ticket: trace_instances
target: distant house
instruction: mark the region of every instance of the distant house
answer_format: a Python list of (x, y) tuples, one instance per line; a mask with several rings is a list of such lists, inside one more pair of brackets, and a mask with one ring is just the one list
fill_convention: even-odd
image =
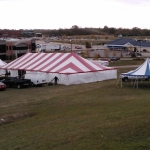
[(21, 30), (21, 36), (26, 37), (34, 37), (35, 35), (34, 30)]
[(143, 52), (147, 51), (150, 52), (150, 42), (148, 41), (136, 40), (129, 38), (120, 38), (118, 39), (117, 39), (113, 41), (111, 41), (105, 44), (104, 46), (107, 47), (107, 48), (112, 50), (115, 49), (127, 51), (134, 51), (134, 50), (139, 52)]

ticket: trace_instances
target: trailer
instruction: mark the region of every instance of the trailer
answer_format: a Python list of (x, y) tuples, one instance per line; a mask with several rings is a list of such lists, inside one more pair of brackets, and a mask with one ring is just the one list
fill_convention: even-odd
[(47, 83), (47, 78), (46, 73), (40, 72), (26, 71), (26, 73), (24, 75), (24, 79), (30, 79), (33, 85), (38, 86), (42, 86), (42, 85)]
[(45, 52), (57, 50), (61, 50), (62, 48), (61, 44), (37, 44), (36, 46), (37, 52)]

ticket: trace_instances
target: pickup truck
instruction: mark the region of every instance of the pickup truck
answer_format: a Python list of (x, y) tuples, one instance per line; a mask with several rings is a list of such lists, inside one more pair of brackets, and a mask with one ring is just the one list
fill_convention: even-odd
[(24, 79), (17, 77), (8, 77), (0, 81), (3, 82), (5, 84), (6, 84), (7, 87), (17, 87), (19, 89), (23, 87), (27, 87), (32, 86), (33, 83), (32, 83), (30, 79)]

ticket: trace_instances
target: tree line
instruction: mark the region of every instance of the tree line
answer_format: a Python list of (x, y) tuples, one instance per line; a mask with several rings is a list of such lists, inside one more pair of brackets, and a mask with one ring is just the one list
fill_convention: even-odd
[[(64, 36), (64, 35), (68, 36), (72, 36), (89, 35), (111, 35), (118, 36), (120, 33), (123, 36), (150, 36), (150, 30), (148, 29), (142, 29), (137, 27), (131, 28), (133, 29), (123, 28), (117, 28), (105, 26), (102, 28), (86, 28), (88, 27), (83, 28), (76, 26), (78, 25), (73, 25), (71, 28), (67, 29), (61, 29), (63, 28), (57, 29), (38, 29), (28, 30), (31, 31), (34, 33), (42, 33), (43, 35), (50, 36)], [(1, 35), (2, 37), (2, 33), (1, 31), (10, 31), (9, 29), (0, 30), (0, 37)], [(27, 31), (25, 30), (20, 30), (23, 31)]]
[(105, 26), (102, 28), (81, 28), (76, 25), (73, 26), (69, 29), (60, 29), (62, 28), (55, 30), (57, 29), (51, 30), (37, 30), (37, 32), (40, 32), (46, 35), (53, 36), (60, 36), (65, 35), (69, 36), (82, 35), (89, 35), (93, 34), (98, 35), (111, 35), (118, 36), (120, 34), (123, 36), (150, 36), (150, 30), (148, 29), (142, 29), (137, 27), (131, 28), (133, 29), (123, 28), (117, 28)]

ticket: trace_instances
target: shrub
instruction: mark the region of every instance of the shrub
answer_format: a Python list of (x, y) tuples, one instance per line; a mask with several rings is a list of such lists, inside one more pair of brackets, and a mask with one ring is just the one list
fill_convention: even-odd
[(136, 58), (136, 56), (135, 52), (132, 52), (131, 55), (132, 58)]
[(88, 48), (91, 48), (91, 44), (90, 43), (86, 41), (85, 45), (87, 49)]
[(97, 59), (101, 57), (100, 54), (96, 53), (94, 53), (94, 60), (99, 60)]

